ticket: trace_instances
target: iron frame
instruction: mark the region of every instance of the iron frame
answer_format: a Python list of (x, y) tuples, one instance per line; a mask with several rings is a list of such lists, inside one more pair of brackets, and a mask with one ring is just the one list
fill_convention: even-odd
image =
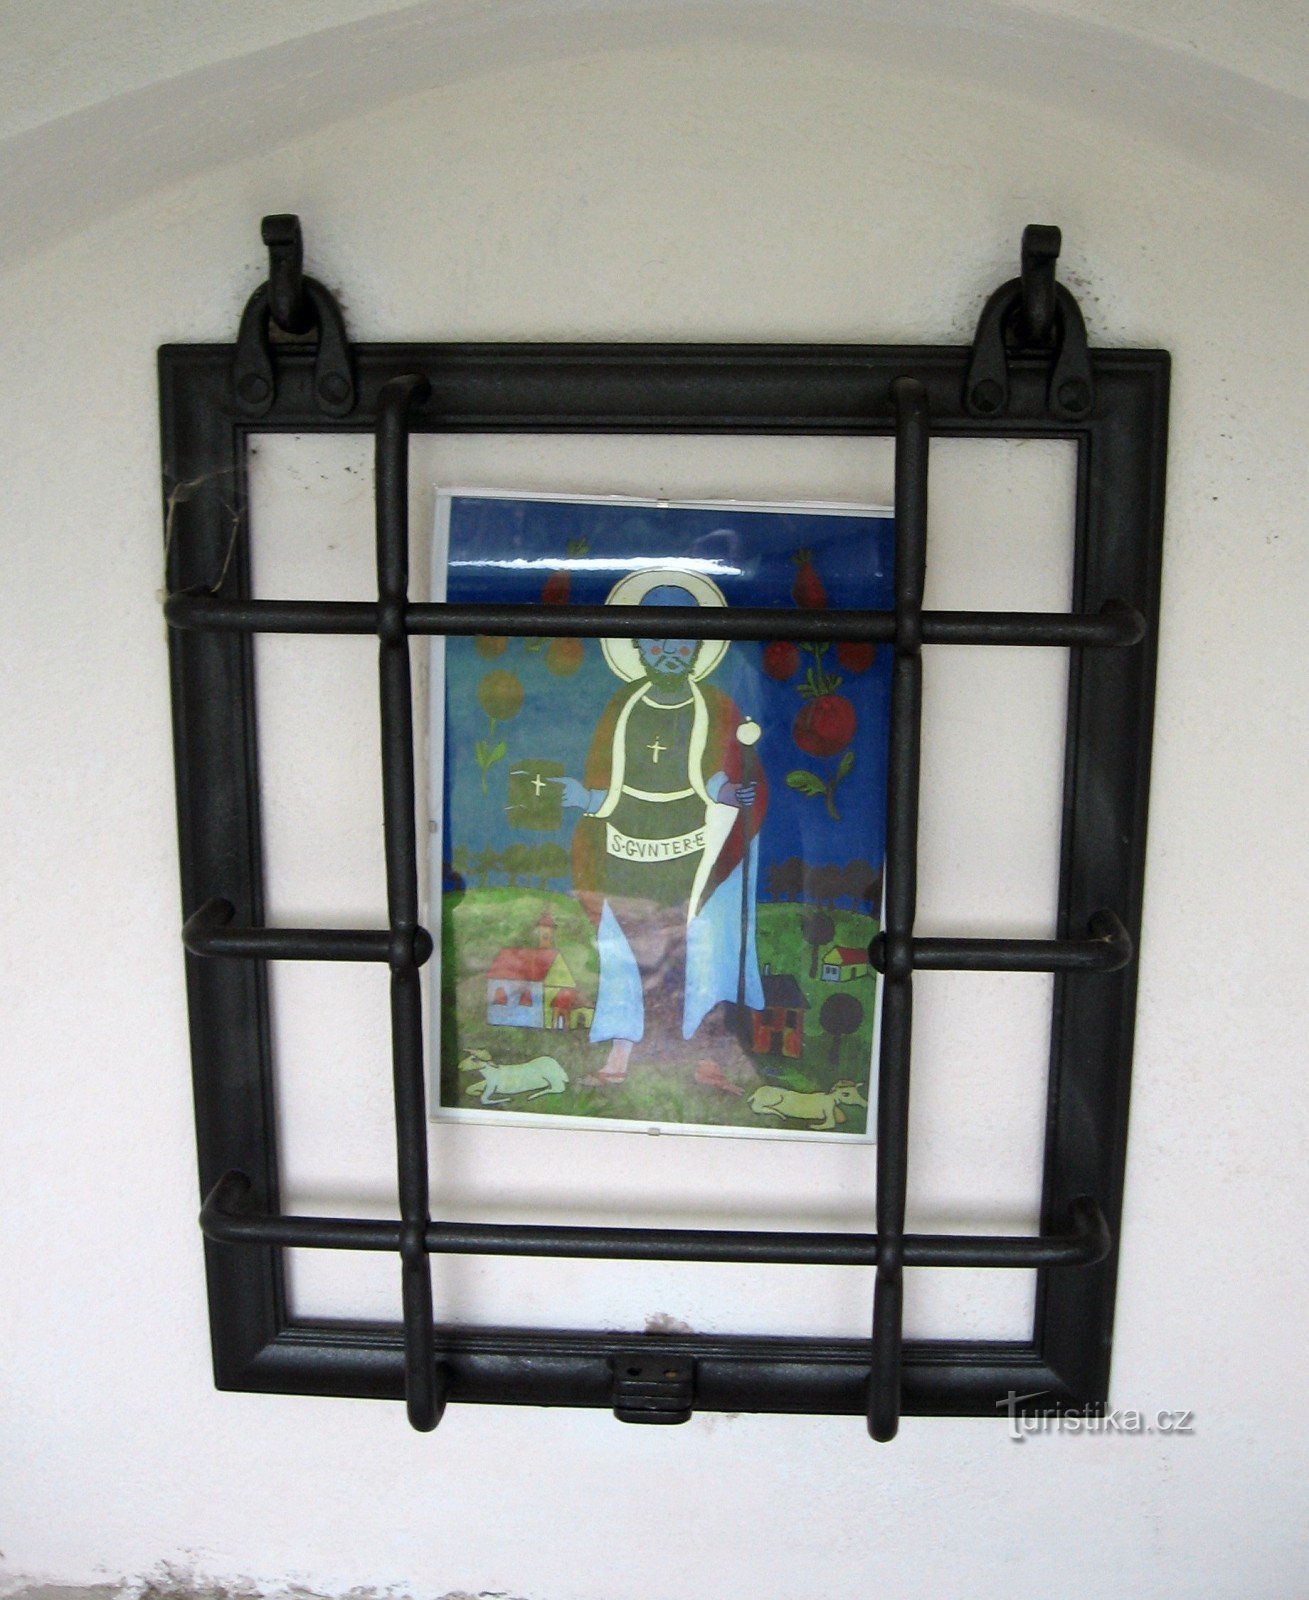
[[(352, 411), (338, 416), (322, 402), (312, 346), (278, 347), (273, 396), (252, 415), (232, 379), (238, 346), (165, 346), (159, 353), (169, 629), (187, 987), (214, 1376), (220, 1389), (403, 1399), (417, 1428), (434, 1426), (446, 1401), (612, 1407), (626, 1420), (680, 1421), (694, 1409), (865, 1414), (874, 1437), (891, 1438), (902, 1414), (998, 1416), (1015, 1393), (1019, 1411), (1096, 1407), (1107, 1401), (1137, 982), (1159, 601), (1169, 370), (1164, 351), (1087, 351), (1093, 398), (1080, 421), (1052, 399), (1048, 351), (1009, 349), (1001, 413), (979, 415), (969, 347), (458, 344), (351, 345)], [(447, 1225), (429, 1219), (417, 972), (431, 945), (417, 921), (408, 638), (424, 633), (613, 633), (616, 619), (579, 607), (440, 607), (407, 602), (404, 520), (408, 431), (896, 435), (899, 568), (894, 612), (737, 613), (734, 635), (885, 639), (895, 651), (887, 926), (874, 951), (885, 975), (876, 1234), (857, 1236)], [(921, 650), (955, 643), (1060, 645), (1070, 650), (1057, 937), (1054, 941), (924, 940), (912, 936)], [(1055, 972), (1040, 1239), (907, 1236), (903, 1233), (912, 972), (932, 967)], [(258, 631), (376, 633), (382, 684), (389, 912), (376, 930), (278, 930), (265, 927), (252, 635)], [(843, 1261), (878, 1267), (872, 1341), (432, 1326), (429, 1256), (450, 1250), (640, 1258)], [(281, 1217), (266, 962), (272, 959), (383, 960), (391, 969), (401, 1211), (394, 1224)], [(928, 437), (1072, 439), (1078, 449), (1074, 592), (1069, 616), (922, 611)], [(262, 602), (252, 599), (246, 456), (249, 435), (375, 431), (378, 443), (379, 595), (358, 603)], [(900, 1302), (906, 1265), (1036, 1266), (1037, 1312), (1028, 1341), (900, 1340)], [(289, 1245), (396, 1250), (403, 1262), (403, 1324), (291, 1317), (281, 1255)], [(688, 637), (706, 625), (691, 615), (678, 625)]]

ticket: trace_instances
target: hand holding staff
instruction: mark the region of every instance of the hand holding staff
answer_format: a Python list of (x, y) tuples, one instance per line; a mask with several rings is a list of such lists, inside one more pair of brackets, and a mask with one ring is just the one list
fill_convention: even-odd
[(743, 833), (741, 870), (742, 882), (737, 996), (738, 1018), (744, 1044), (746, 1035), (745, 1008), (746, 959), (749, 925), (750, 881), (750, 842), (747, 832), (744, 811), (754, 804), (758, 759), (754, 749), (763, 731), (758, 723), (748, 718), (737, 727), (736, 737), (742, 748), (742, 778), (737, 790), (737, 800), (743, 811), (741, 823)]

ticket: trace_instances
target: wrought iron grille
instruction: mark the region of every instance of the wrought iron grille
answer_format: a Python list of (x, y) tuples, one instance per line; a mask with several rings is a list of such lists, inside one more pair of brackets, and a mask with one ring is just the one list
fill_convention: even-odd
[[(448, 1401), (611, 1406), (623, 1421), (678, 1422), (700, 1409), (863, 1414), (875, 1439), (892, 1439), (903, 1413), (994, 1415), (1015, 1393), (1042, 1410), (1102, 1405), (1107, 1397), (1135, 1003), (1158, 614), (1169, 364), (1163, 351), (1089, 350), (1078, 306), (1054, 275), (1058, 230), (1027, 229), (1022, 274), (990, 298), (973, 347), (350, 344), (331, 294), (302, 273), (299, 224), (265, 218), (271, 281), (251, 298), (236, 346), (171, 346), (160, 351), (167, 583), (186, 964), (215, 1381), (225, 1389), (404, 1398), (414, 1428), (434, 1428)], [(420, 979), (433, 939), (420, 924), (409, 640), (422, 635), (636, 636), (641, 614), (597, 606), (422, 604), (408, 600), (408, 445), (411, 431), (895, 435), (896, 599), (893, 611), (664, 610), (679, 637), (883, 642), (893, 649), (884, 926), (870, 953), (882, 977), (875, 1234), (451, 1223), (430, 1217)], [(1049, 940), (919, 937), (914, 933), (923, 649), (961, 645), (1062, 647), (1071, 651), (1057, 937)], [(279, 929), (264, 922), (251, 637), (258, 632), (377, 635), (388, 921), (373, 929)], [(913, 974), (949, 970), (1055, 974), (1040, 1236), (905, 1233)], [(876, 1267), (869, 1340), (434, 1326), (430, 1256), (451, 1253)], [(399, 1217), (385, 1221), (280, 1214), (266, 964), (278, 960), (377, 962), (389, 967)], [(923, 610), (931, 437), (1070, 438), (1078, 447), (1074, 599), (1069, 614)], [(253, 599), (245, 468), (247, 436), (266, 431), (376, 434), (377, 597), (343, 602)], [(1030, 1340), (902, 1340), (904, 1271), (909, 1268), (1037, 1268), (1037, 1310)], [(286, 1248), (387, 1251), (400, 1257), (403, 1321), (395, 1325), (291, 1317), (281, 1255)]]

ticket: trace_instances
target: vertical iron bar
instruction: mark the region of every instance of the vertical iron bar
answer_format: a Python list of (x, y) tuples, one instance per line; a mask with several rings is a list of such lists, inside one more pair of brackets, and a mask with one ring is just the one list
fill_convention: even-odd
[(889, 739), (883, 993), (879, 1072), (876, 1220), (878, 1244), (867, 1421), (871, 1436), (888, 1442), (898, 1431), (901, 1403), (904, 1236), (912, 1017), (913, 930), (916, 906), (918, 805), (922, 695), (922, 612), (925, 570), (929, 424), (926, 391), (919, 381), (901, 377), (891, 385), (897, 416), (895, 455), (895, 632)]
[(427, 379), (412, 374), (390, 380), (379, 394), (375, 452), (380, 700), (385, 851), (391, 947), (391, 1023), (401, 1240), (406, 1402), (412, 1427), (425, 1432), (435, 1427), (445, 1406), (444, 1379), (438, 1382), (435, 1357), (430, 1263), (425, 1244), (429, 1205), (421, 996), (416, 941), (419, 934), (413, 719), (410, 662), (406, 616), (408, 577), (408, 414), (431, 391)]

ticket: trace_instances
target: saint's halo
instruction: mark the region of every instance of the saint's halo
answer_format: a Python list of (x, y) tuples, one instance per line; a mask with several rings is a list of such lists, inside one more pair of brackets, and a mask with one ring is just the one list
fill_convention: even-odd
[[(670, 568), (652, 568), (628, 574), (617, 582), (606, 599), (606, 605), (640, 605), (650, 590), (665, 585), (681, 587), (692, 595), (697, 605), (703, 607), (726, 607), (727, 603), (721, 591), (713, 581), (701, 573)], [(606, 662), (615, 675), (629, 682), (635, 682), (645, 675), (634, 638), (602, 638), (600, 642)], [(704, 639), (690, 678), (699, 682), (715, 669), (727, 651), (729, 641)], [(657, 638), (665, 636), (657, 619), (657, 608), (652, 608), (649, 637)]]

